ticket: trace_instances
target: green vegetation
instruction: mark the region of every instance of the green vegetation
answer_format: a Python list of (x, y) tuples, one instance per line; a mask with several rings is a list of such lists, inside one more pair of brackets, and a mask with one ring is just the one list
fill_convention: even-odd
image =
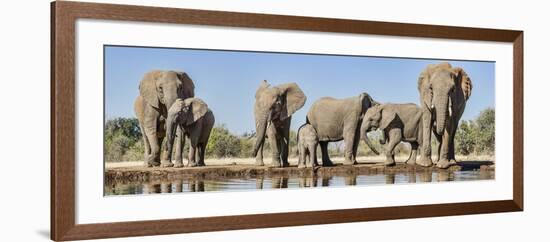
[(143, 143), (138, 120), (135, 118), (115, 118), (117, 119), (108, 120), (105, 124), (105, 133), (104, 157), (107, 162), (120, 161), (134, 161), (143, 159), (144, 149)]
[[(136, 118), (118, 118), (109, 120), (105, 124), (105, 159), (108, 162), (127, 161), (134, 161), (143, 160), (144, 147), (138, 122)], [(456, 133), (455, 142), (455, 150), (457, 154), (466, 155), (490, 155), (494, 154), (495, 131), (495, 111), (491, 107), (482, 111), (476, 119), (472, 120), (462, 121)], [(232, 134), (223, 124), (214, 127), (211, 134), (207, 147), (206, 158), (217, 158), (236, 157), (243, 158), (252, 157), (252, 153), (255, 141), (255, 132), (247, 132), (241, 135)], [(334, 156), (343, 156), (343, 142), (334, 142), (329, 144), (329, 155)], [(297, 150), (296, 131), (291, 131), (289, 140), (290, 144), (289, 156), (297, 156), (298, 152)], [(374, 154), (362, 140), (358, 148), (358, 156), (370, 156)], [(380, 130), (369, 134), (370, 139), (378, 151), (383, 151), (382, 146), (377, 140), (380, 135)], [(400, 143), (396, 149), (398, 155), (409, 155), (410, 147), (407, 143)], [(264, 157), (269, 157), (271, 153), (269, 141), (264, 142)], [(185, 142), (184, 157), (187, 157), (189, 142)], [(432, 150), (436, 149), (435, 137), (432, 140)], [(319, 157), (321, 156), (320, 147), (317, 152)]]
[(475, 120), (465, 121), (461, 122), (455, 136), (455, 151), (457, 154), (468, 155), (472, 154), (477, 155), (487, 154), (492, 155), (494, 154), (495, 136), (495, 111), (492, 107), (487, 109), (483, 110)]
[(230, 133), (228, 129), (224, 125), (220, 125), (213, 128), (210, 135), (207, 146), (205, 155), (208, 157), (214, 157), (218, 158), (229, 157), (240, 157), (242, 148), (240, 144), (248, 144), (242, 140), (238, 137)]

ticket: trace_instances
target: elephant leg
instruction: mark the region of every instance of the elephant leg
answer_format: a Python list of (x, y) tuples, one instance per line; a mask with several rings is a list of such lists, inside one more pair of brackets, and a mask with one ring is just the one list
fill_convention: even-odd
[(428, 167), (433, 165), (431, 157), (431, 132), (433, 123), (431, 111), (426, 108), (424, 108), (422, 116), (422, 143), (420, 160), (417, 161), (417, 164), (422, 165), (420, 166)]
[(458, 121), (453, 120), (451, 128), (449, 146), (449, 153), (448, 155), (450, 164), (452, 165), (456, 164), (455, 151), (455, 147), (454, 140), (457, 128), (458, 128)]
[(290, 131), (291, 117), (286, 118), (283, 122), (282, 128), (277, 132), (281, 134), (281, 151), (280, 149), (281, 155), (281, 163), (282, 167), (288, 167), (289, 165), (288, 159), (289, 149), (289, 141)]
[(386, 160), (383, 164), (387, 166), (391, 166), (395, 165), (394, 152), (394, 150), (397, 145), (401, 140), (401, 130), (397, 129), (392, 129), (391, 131), (390, 129), (388, 136), (389, 140), (387, 144), (386, 155)]
[(208, 143), (202, 143), (198, 145), (198, 157), (199, 161), (198, 162), (198, 166), (205, 166), (205, 160), (204, 162), (205, 157), (205, 153), (206, 145)]
[(437, 164), (438, 161), (439, 163), (439, 158), (440, 158), (439, 154), (441, 153), (442, 141), (442, 135), (438, 135), (435, 131), (433, 133), (437, 143), (436, 149), (436, 153), (434, 154), (436, 158), (436, 160), (432, 163)]
[(411, 142), (411, 150), (410, 157), (407, 159), (406, 164), (411, 165), (415, 165), (416, 163), (416, 159), (418, 147), (419, 146), (417, 142)]
[(312, 167), (312, 168), (316, 166), (316, 159), (315, 144), (309, 144), (308, 147), (308, 164), (306, 164), (306, 167)]
[(206, 166), (205, 162), (205, 158), (207, 143), (204, 143), (201, 150), (201, 165)]
[(439, 160), (437, 164), (435, 165), (439, 168), (445, 169), (447, 168), (451, 165), (448, 158), (449, 153), (448, 152), (449, 150), (450, 132), (449, 128), (445, 128), (442, 137), (441, 146), (439, 156)]
[(264, 166), (263, 157), (263, 151), (264, 143), (262, 142), (260, 146), (257, 154), (256, 157), (255, 165), (260, 166)]
[(158, 142), (161, 146), (162, 154), (163, 158), (161, 161), (161, 167), (173, 167), (174, 165), (170, 160), (167, 148), (166, 142), (162, 142), (165, 141), (164, 137), (159, 137)]
[(354, 139), (353, 135), (346, 135), (348, 136), (344, 136), (344, 160), (343, 164), (346, 165), (353, 165), (354, 163), (354, 161), (352, 159), (353, 151)]
[(155, 130), (149, 130), (146, 135), (150, 145), (150, 151), (146, 161), (148, 167), (159, 166), (160, 164), (159, 160), (160, 154), (160, 147), (158, 143), (158, 139)]
[(305, 167), (305, 163), (306, 153), (305, 145), (300, 144), (298, 145), (299, 153), (298, 168), (303, 168)]
[(180, 127), (177, 127), (175, 143), (175, 147), (176, 151), (175, 152), (175, 156), (174, 167), (183, 167), (183, 151), (185, 143), (185, 137)]
[(305, 167), (311, 167), (311, 153), (309, 148), (306, 148), (306, 154), (304, 162)]
[(358, 128), (354, 138), (352, 153), (352, 160), (353, 164), (357, 164), (357, 152), (360, 140), (360, 131)]
[(161, 167), (173, 167), (174, 164), (171, 161), (171, 155), (173, 154), (169, 154), (167, 144), (166, 134), (165, 123), (164, 121), (159, 121), (157, 124), (157, 131), (158, 143), (160, 146), (161, 153), (162, 157), (161, 162)]
[(195, 159), (196, 149), (197, 149), (195, 145), (190, 145), (189, 149), (188, 158), (188, 165), (189, 167), (193, 167), (197, 166), (196, 160)]
[(151, 152), (150, 144), (148, 140), (147, 136), (143, 128), (142, 129), (142, 124), (140, 124), (140, 129), (142, 134), (142, 138), (144, 147), (144, 166), (147, 167), (148, 165), (148, 158)]
[(281, 165), (280, 152), (281, 149), (280, 144), (280, 137), (278, 137), (277, 131), (274, 124), (270, 124), (267, 131), (268, 133), (267, 138), (270, 144), (270, 146), (272, 154), (272, 160), (271, 164), (268, 165), (271, 167), (280, 167)]
[(312, 144), (310, 150), (310, 155), (312, 158), (312, 167), (315, 167), (319, 165), (317, 159), (317, 155), (316, 151), (317, 149), (317, 144)]
[(333, 166), (334, 164), (330, 159), (328, 153), (328, 141), (322, 141), (318, 142), (320, 143), (322, 155), (322, 165), (325, 166)]

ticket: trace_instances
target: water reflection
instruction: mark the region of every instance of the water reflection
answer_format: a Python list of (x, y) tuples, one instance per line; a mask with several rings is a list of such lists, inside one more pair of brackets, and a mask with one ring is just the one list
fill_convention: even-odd
[(345, 186), (389, 184), (426, 183), (435, 182), (458, 181), (485, 180), (494, 179), (494, 171), (488, 170), (472, 170), (460, 171), (438, 170), (421, 170), (419, 171), (413, 171), (397, 173), (359, 175), (355, 174), (335, 175), (318, 175), (314, 173), (301, 177), (288, 177), (284, 176), (276, 177), (269, 177), (259, 176), (251, 178), (225, 178), (215, 179), (187, 178), (168, 180), (151, 181), (144, 183), (137, 183), (127, 184), (121, 183), (109, 184), (105, 186), (105, 195), (144, 194), (169, 193), (242, 190), (269, 189), (294, 188), (332, 187)]

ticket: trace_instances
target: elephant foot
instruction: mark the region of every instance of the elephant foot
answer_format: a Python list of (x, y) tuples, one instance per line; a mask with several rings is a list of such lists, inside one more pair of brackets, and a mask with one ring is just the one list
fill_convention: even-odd
[(147, 167), (156, 167), (160, 166), (161, 163), (156, 161), (148, 161), (150, 162), (146, 162), (145, 165)]
[(279, 163), (272, 162), (272, 163), (267, 164), (267, 167), (274, 168), (278, 168), (283, 166)]
[(173, 166), (175, 168), (179, 168), (184, 167), (183, 163), (181, 162), (175, 162)]
[(417, 164), (424, 167), (431, 167), (433, 165), (432, 161), (430, 157), (422, 157), (418, 160), (417, 160), (416, 164)]
[(404, 162), (408, 165), (415, 165), (416, 163), (416, 156), (415, 154), (411, 154), (410, 157)]
[(262, 159), (256, 159), (255, 164), (253, 165), (260, 166), (264, 166), (264, 163)]
[(449, 163), (452, 167), (452, 165), (457, 165), (457, 161), (455, 159), (451, 159), (450, 158)]
[(198, 166), (198, 163), (194, 162), (189, 162), (188, 165), (188, 167), (194, 167)]
[(298, 164), (298, 168), (302, 169), (300, 168), (305, 168), (308, 167), (304, 164)]
[(326, 167), (330, 167), (335, 165), (334, 164), (331, 160), (323, 160), (322, 162), (322, 166)]
[(356, 163), (357, 162), (351, 160), (347, 161), (349, 160), (344, 160), (343, 165), (355, 165)]
[(384, 163), (385, 166), (392, 166), (396, 165), (395, 161), (393, 160), (386, 160)]
[(442, 169), (446, 169), (450, 167), (451, 166), (451, 162), (449, 160), (445, 159), (440, 159), (438, 163), (437, 162), (436, 167)]
[(163, 161), (162, 163), (161, 161), (160, 167), (165, 168), (169, 167), (173, 167), (174, 165), (172, 162), (168, 161)]
[(201, 162), (197, 163), (197, 166), (202, 166), (200, 167), (205, 166), (206, 166), (204, 162)]

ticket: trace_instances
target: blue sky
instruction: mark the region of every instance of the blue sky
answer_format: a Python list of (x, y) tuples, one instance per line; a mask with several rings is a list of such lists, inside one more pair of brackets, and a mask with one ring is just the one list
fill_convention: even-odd
[[(363, 92), (367, 92), (378, 102), (407, 103), (419, 103), (419, 95), (417, 89), (417, 78), (426, 65), (442, 61), (434, 59), (389, 58), (381, 57), (346, 56), (228, 51), (106, 46), (105, 51), (105, 109), (106, 119), (121, 117), (135, 117), (132, 104), (139, 92), (138, 85), (144, 73), (152, 69), (185, 71), (193, 80), (196, 86), (195, 95), (205, 101), (214, 112), (217, 124), (225, 124), (228, 129), (238, 135), (254, 129), (253, 107), (255, 91), (263, 79), (274, 85), (296, 81), (307, 96), (307, 100), (303, 108), (293, 115), (292, 128), (296, 129), (305, 121), (305, 117), (312, 103), (321, 97), (330, 96), (337, 98), (356, 96)], [(473, 83), (473, 91), (461, 120), (473, 119), (485, 108), (494, 107), (495, 93), (495, 63), (474, 61), (448, 61), (454, 66), (459, 66), (465, 69)]]

